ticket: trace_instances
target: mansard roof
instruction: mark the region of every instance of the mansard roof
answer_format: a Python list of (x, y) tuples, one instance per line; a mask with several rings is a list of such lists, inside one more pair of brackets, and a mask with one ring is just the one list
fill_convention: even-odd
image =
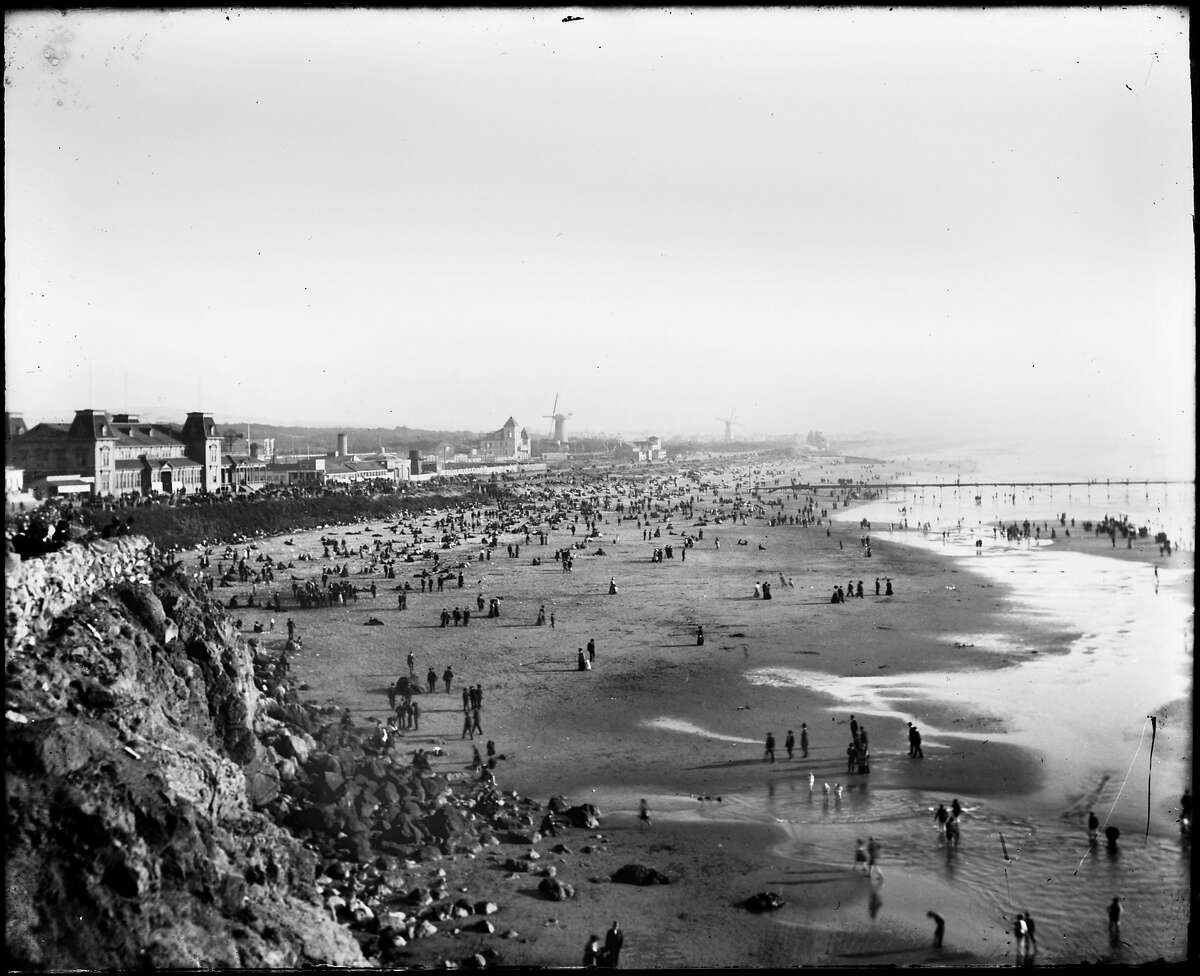
[(118, 444), (122, 446), (155, 446), (170, 445), (182, 448), (184, 443), (166, 425), (133, 423), (124, 423), (117, 421), (112, 426), (118, 437)]

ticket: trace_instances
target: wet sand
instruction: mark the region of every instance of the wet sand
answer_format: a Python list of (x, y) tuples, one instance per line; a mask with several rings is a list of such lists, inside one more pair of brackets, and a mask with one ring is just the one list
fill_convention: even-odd
[[(1014, 584), (938, 552), (886, 541), (886, 533), (872, 532), (872, 557), (864, 557), (858, 525), (770, 526), (760, 519), (704, 526), (704, 539), (681, 560), (682, 532), (699, 528), (678, 518), (654, 541), (607, 511), (601, 533), (563, 574), (551, 556), (573, 540), (569, 531), (555, 530), (545, 547), (503, 533), (490, 561), (469, 563), (462, 588), (409, 596), (408, 611), (397, 611), (393, 581), (374, 576), (380, 595), (340, 609), (289, 610), (290, 581), (281, 573), (286, 606), (266, 644), (281, 644), (291, 615), (305, 641), (292, 666), (315, 700), (333, 699), (350, 707), (361, 722), (386, 715), (386, 689), (413, 651), (418, 674), (452, 665), (457, 677), (452, 692), (421, 696), (421, 734), (409, 733), (414, 746), (442, 745), (444, 768), (459, 771), (470, 759), (472, 742), (461, 739), (460, 682), (484, 684), (484, 732), (505, 756), (497, 772), (500, 785), (544, 800), (553, 792), (598, 804), (613, 840), (610, 864), (671, 862), (677, 885), (647, 889), (584, 883), (577, 903), (555, 907), (529, 898), (529, 918), (514, 927), (538, 936), (519, 946), (532, 965), (574, 964), (587, 936), (619, 916), (628, 935), (624, 966), (963, 964), (1010, 962), (1008, 903), (997, 834), (1021, 835), (1051, 817), (1061, 838), (1078, 841), (1087, 803), (1106, 789), (1080, 784), (1075, 809), (1048, 785), (1044, 755), (1022, 738), (1004, 694), (958, 695), (956, 686), (982, 687), (1037, 658), (1066, 660), (1083, 631), (1060, 615), (1014, 610)], [(932, 829), (931, 808), (956, 796), (966, 802), (964, 852), (948, 851)], [(868, 833), (884, 841), (885, 884), (869, 884), (849, 866), (855, 839)], [(873, 758), (869, 777), (844, 773), (851, 712), (869, 729)], [(1190, 715), (1161, 731), (1155, 754), (1190, 766)], [(320, 557), (319, 533), (260, 542), (259, 551), (287, 560), (305, 551)], [(759, 918), (731, 905), (758, 890), (781, 890), (788, 905)], [(394, 536), (379, 523), (327, 530), (351, 545)], [(787, 761), (783, 737), (805, 721), (810, 728), (810, 756)], [(929, 907), (948, 917), (947, 947), (931, 956)], [(1111, 948), (1078, 939), (1058, 961), (1104, 958)], [(867, 597), (829, 604), (833, 586), (863, 578)], [(439, 627), (441, 608), (472, 607), (470, 627)], [(907, 758), (907, 720), (924, 729), (925, 760)], [(592, 637), (598, 646), (594, 671), (576, 671), (576, 651)], [(656, 817), (651, 831), (637, 831), (633, 813), (644, 795)], [(478, 594), (502, 600), (499, 620), (474, 614)], [(452, 564), (478, 553), (478, 538), (454, 551), (436, 550)], [(777, 763), (764, 763), (761, 742), (768, 730), (777, 737)], [(874, 577), (892, 577), (895, 597), (874, 597)], [(652, 549), (670, 543), (677, 558), (650, 563)], [(1170, 812), (1158, 805), (1155, 832), (1170, 834)], [(753, 583), (771, 581), (774, 600), (754, 599)], [(843, 799), (824, 801), (823, 783), (843, 783)], [(319, 578), (320, 558), (290, 571)], [(557, 625), (533, 626), (542, 603)], [(430, 563), (397, 564), (401, 580)], [(508, 542), (521, 542), (521, 558), (505, 558)], [(700, 514), (710, 501), (690, 485)], [(707, 643), (695, 646), (695, 626), (703, 625)], [(263, 612), (238, 611), (248, 626)], [(610, 576), (618, 579), (619, 594), (606, 593)], [(223, 599), (248, 587), (215, 590)], [(386, 625), (364, 626), (372, 614)]]

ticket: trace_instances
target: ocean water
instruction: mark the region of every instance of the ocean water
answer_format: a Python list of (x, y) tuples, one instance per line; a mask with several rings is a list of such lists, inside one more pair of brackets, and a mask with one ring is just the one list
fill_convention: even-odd
[[(823, 917), (780, 914), (779, 924), (862, 926), (889, 919), (916, 932), (930, 928), (923, 912), (933, 906), (947, 917), (956, 944), (990, 965), (1012, 964), (1012, 919), (1017, 911), (1030, 911), (1038, 922), (1039, 964), (1108, 960), (1129, 964), (1185, 958), (1190, 903), (1190, 846), (1173, 817), (1180, 793), (1191, 779), (1190, 724), (1194, 630), (1191, 569), (1171, 565), (1183, 559), (1158, 559), (1158, 586), (1147, 562), (1065, 551), (1047, 538), (1014, 545), (990, 530), (995, 522), (1046, 522), (1060, 534), (1059, 513), (1081, 522), (1123, 515), (1152, 533), (1167, 532), (1174, 546), (1194, 552), (1194, 485), (1128, 485), (979, 489), (969, 485), (890, 492), (887, 498), (835, 512), (839, 522), (871, 521), (871, 538), (925, 548), (1008, 588), (1013, 613), (1080, 636), (1062, 653), (1033, 655), (1025, 638), (999, 631), (938, 636), (942, 640), (974, 645), (972, 653), (1004, 656), (1011, 666), (931, 674), (895, 674), (849, 678), (795, 668), (751, 668), (745, 674), (750, 683), (813, 688), (859, 716), (886, 715), (908, 720), (916, 703), (935, 702), (997, 717), (997, 727), (968, 736), (998, 738), (1032, 751), (1047, 772), (1035, 796), (964, 798), (962, 843), (952, 848), (934, 827), (932, 811), (948, 798), (916, 790), (872, 789), (868, 781), (847, 787), (840, 799), (802, 780), (768, 785), (761, 792), (716, 798), (654, 797), (650, 804), (658, 816), (778, 824), (785, 838), (776, 853), (797, 862), (848, 871), (855, 840), (868, 834), (882, 841), (887, 880), (861, 899), (862, 919), (843, 912)], [(1116, 854), (1088, 844), (1082, 820), (1089, 808), (1123, 830)], [(683, 735), (731, 738), (693, 723), (664, 717), (656, 726)], [(1120, 942), (1109, 942), (1105, 911), (1114, 895), (1125, 905)], [(942, 748), (958, 733), (921, 723), (926, 751)], [(613, 811), (633, 810), (640, 791), (627, 785), (605, 799)], [(1151, 811), (1147, 822), (1147, 786), (1152, 772)], [(1151, 763), (1151, 733), (1158, 748)]]
[[(1065, 513), (1072, 534), (1083, 533), (1083, 521), (1097, 522), (1103, 518), (1127, 516), (1135, 526), (1149, 526), (1151, 539), (1141, 541), (1148, 545), (1157, 531), (1165, 531), (1172, 544), (1194, 552), (1195, 530), (1195, 483), (1156, 485), (1135, 482), (1048, 487), (1013, 484), (1009, 487), (976, 486), (965, 479), (959, 485), (906, 489), (888, 489), (885, 499), (857, 505), (833, 513), (835, 520), (857, 522), (866, 517), (876, 534), (892, 526), (898, 529), (906, 522), (910, 529), (928, 523), (939, 539), (943, 530), (954, 533), (955, 544), (970, 543), (981, 537), (987, 546), (993, 524), (1029, 521), (1047, 525), (1042, 534), (1048, 535), (1051, 527), (1061, 536), (1064, 528), (1058, 522), (1058, 516)], [(1001, 476), (971, 475), (977, 481), (1005, 480)], [(1125, 540), (1117, 538), (1117, 546), (1125, 545)]]

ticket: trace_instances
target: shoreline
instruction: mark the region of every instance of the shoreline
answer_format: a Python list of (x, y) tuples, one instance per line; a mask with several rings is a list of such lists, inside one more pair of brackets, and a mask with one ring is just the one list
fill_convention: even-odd
[[(316, 697), (340, 700), (362, 718), (384, 715), (383, 690), (410, 647), (419, 655), (417, 669), (451, 660), (461, 681), (482, 681), (490, 696), (484, 729), (507, 757), (497, 771), (501, 785), (542, 801), (563, 791), (576, 803), (600, 799), (605, 833), (633, 812), (638, 794), (679, 799), (680, 810), (711, 805), (688, 797), (719, 794), (729, 799), (806, 787), (807, 774), (847, 784), (848, 795), (901, 796), (976, 796), (985, 802), (1035, 794), (1043, 774), (1034, 751), (985, 740), (1004, 720), (986, 710), (957, 717), (949, 702), (935, 706), (915, 687), (908, 697), (917, 724), (942, 730), (926, 736), (927, 760), (916, 764), (903, 755), (903, 719), (874, 716), (866, 702), (861, 709), (876, 755), (869, 778), (844, 776), (845, 722), (858, 701), (817, 689), (752, 685), (744, 676), (756, 668), (800, 669), (829, 676), (833, 686), (889, 673), (931, 676), (965, 667), (995, 673), (1011, 664), (1012, 649), (953, 646), (980, 631), (1015, 632), (1043, 655), (1068, 651), (1081, 634), (1036, 620), (1013, 620), (1012, 587), (881, 533), (869, 563), (857, 551), (857, 525), (841, 522), (821, 528), (730, 524), (704, 526), (706, 539), (681, 559), (651, 565), (647, 554), (653, 545), (605, 522), (604, 558), (580, 554), (573, 574), (502, 557), (504, 538), (492, 561), (471, 564), (463, 591), (410, 595), (409, 610), (396, 614), (390, 588), (354, 607), (292, 613), (306, 641), (293, 666)], [(472, 744), (458, 737), (458, 703), (439, 692), (429, 697), (420, 735), (409, 734), (412, 745), (442, 744), (445, 768), (462, 769)], [(829, 606), (826, 585), (868, 569), (893, 576), (898, 594)], [(470, 628), (439, 628), (438, 609), (467, 602), (480, 590), (503, 601), (501, 620), (473, 619)], [(802, 717), (813, 731), (811, 758), (785, 772), (782, 743), (788, 724), (797, 730)], [(707, 878), (721, 875), (708, 864), (701, 841), (686, 870), (692, 900), (709, 898)], [(771, 603), (752, 599), (750, 580), (792, 575), (796, 589), (780, 587)], [(647, 722), (702, 717), (699, 726), (721, 739), (648, 726)], [(574, 648), (597, 638), (597, 668), (581, 675), (574, 669)], [(781, 759), (764, 777), (760, 737), (774, 725)], [(570, 535), (555, 531), (548, 547), (523, 545), (522, 552), (547, 557)], [(910, 961), (911, 946), (877, 958), (860, 945), (858, 959)], [(739, 833), (750, 824), (725, 827), (698, 823), (699, 836)], [(558, 617), (555, 628), (532, 626), (539, 602)], [(717, 929), (744, 924), (745, 912), (705, 923)], [(893, 869), (889, 881), (912, 875), (914, 885), (928, 872)], [(328, 532), (370, 538), (381, 526)], [(622, 582), (617, 598), (603, 592), (609, 574)], [(708, 641), (701, 650), (690, 637), (702, 621)], [(386, 627), (362, 628), (367, 613), (378, 613)], [(739, 535), (766, 548), (732, 546)], [(746, 839), (746, 859), (764, 856)], [(714, 535), (723, 539), (719, 552), (707, 547)], [(676, 534), (690, 520), (675, 520)], [(913, 816), (911, 801), (899, 814)], [(655, 833), (668, 829), (660, 816)], [(422, 563), (400, 565), (408, 573)]]

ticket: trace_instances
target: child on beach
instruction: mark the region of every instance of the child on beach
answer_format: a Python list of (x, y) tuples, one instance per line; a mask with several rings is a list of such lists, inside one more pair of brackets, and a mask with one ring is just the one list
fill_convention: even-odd
[(861, 870), (863, 873), (867, 873), (867, 853), (864, 847), (864, 843), (862, 839), (858, 839), (855, 854), (855, 871)]

